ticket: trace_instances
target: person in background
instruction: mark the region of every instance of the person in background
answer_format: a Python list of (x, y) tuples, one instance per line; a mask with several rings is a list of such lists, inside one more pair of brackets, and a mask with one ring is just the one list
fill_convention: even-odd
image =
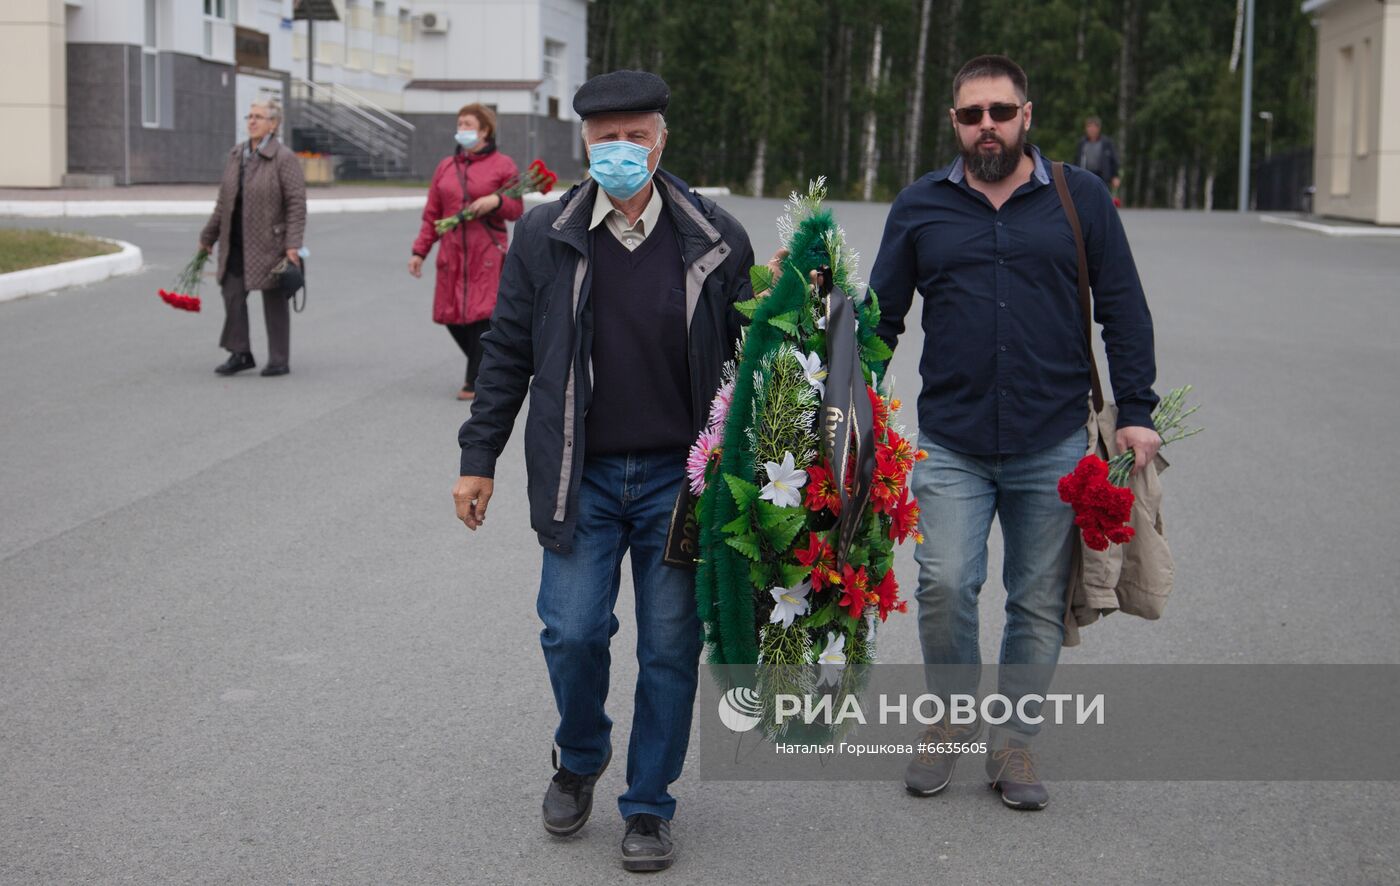
[(226, 313), (220, 344), (231, 356), (214, 371), (222, 375), (231, 375), (257, 366), (251, 350), (247, 297), (250, 290), (261, 290), (268, 338), (268, 361), (262, 376), (285, 376), (289, 371), (290, 308), (287, 296), (277, 285), (275, 271), (284, 260), (300, 265), (299, 252), (303, 244), (306, 216), (306, 192), (302, 168), (294, 152), (276, 137), (281, 118), (280, 105), (273, 99), (252, 102), (246, 118), (249, 139), (235, 146), (229, 154), (213, 213), (199, 236), (199, 248), (209, 251), (219, 244), (217, 273)]
[[(411, 276), (421, 277), (423, 263), (436, 242), (440, 242), (436, 264), (436, 279), (433, 321), (445, 325), (467, 359), (465, 382), (458, 394), (458, 400), (472, 400), (482, 357), (482, 338), (496, 304), (498, 286), (507, 246), (506, 222), (521, 218), (524, 201), (498, 193), (517, 175), (517, 164), (496, 149), (496, 117), (488, 107), (475, 103), (464, 105), (458, 112), (455, 152), (440, 162), (431, 180), (420, 232), (414, 244), (408, 266)], [(440, 236), (434, 223), (465, 210), (471, 217)]]
[(1079, 142), (1076, 152), (1076, 165), (1098, 176), (1116, 194), (1120, 184), (1120, 162), (1116, 145), (1112, 139), (1102, 134), (1102, 126), (1100, 118), (1096, 116), (1090, 116), (1084, 121), (1085, 135)]

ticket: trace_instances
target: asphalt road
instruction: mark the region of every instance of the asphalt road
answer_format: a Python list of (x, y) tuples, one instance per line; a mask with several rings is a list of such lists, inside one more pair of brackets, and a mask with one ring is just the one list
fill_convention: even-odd
[[(85, 219), (63, 225), (138, 243), (149, 265), (142, 274), (0, 306), (0, 883), (615, 883), (618, 867), (620, 764), (601, 780), (594, 820), (572, 840), (549, 839), (538, 822), (554, 720), (533, 605), (540, 555), (527, 521), (519, 435), (502, 460), (488, 526), (471, 537), (451, 513), (462, 360), (448, 335), (430, 322), (431, 282), (405, 273), (415, 213), (312, 217), (309, 311), (294, 318), (291, 376), (218, 378), (220, 309), (210, 286), (204, 314), (174, 313), (154, 296), (189, 256), (199, 222), (189, 218)], [(1399, 433), (1400, 241), (1331, 239), (1227, 214), (1127, 213), (1125, 218), (1157, 323), (1159, 390), (1194, 382), (1208, 432), (1172, 448), (1165, 514), (1178, 565), (1176, 594), (1160, 623), (1117, 617), (1091, 628), (1065, 662), (1400, 663), (1400, 496), (1386, 464)], [(679, 858), (668, 883), (1400, 883), (1400, 787), (1393, 783), (1053, 783), (1050, 809), (1033, 815), (1010, 812), (971, 774), (935, 800), (914, 800), (895, 783), (705, 783), (691, 770), (677, 785)], [(623, 590), (613, 669), (615, 741), (625, 742), (635, 668), (628, 588)], [(779, 200), (727, 199), (763, 255), (775, 248)], [(886, 208), (838, 203), (836, 210), (869, 267)], [(891, 619), (881, 650), (885, 661), (918, 661), (913, 617)], [(997, 647), (1003, 598), (997, 549), (983, 603), (986, 656)], [(911, 402), (917, 389), (915, 336), (894, 361), (898, 389)], [(266, 355), (255, 296), (254, 346)], [(1328, 728), (1299, 714), (1298, 730)]]

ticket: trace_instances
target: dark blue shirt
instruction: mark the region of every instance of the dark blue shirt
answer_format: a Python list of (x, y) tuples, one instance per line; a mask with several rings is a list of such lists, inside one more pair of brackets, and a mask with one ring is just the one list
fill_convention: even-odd
[[(1031, 146), (1036, 171), (999, 210), (965, 181), (962, 159), (923, 177), (900, 192), (891, 208), (870, 281), (883, 313), (877, 332), (893, 347), (902, 333), (915, 289), (923, 296), (922, 326), (924, 333), (918, 413), (920, 431), (942, 446), (971, 455), (1018, 454), (1041, 450), (1062, 440), (1087, 421), (1091, 355), (1086, 349), (1078, 297), (1078, 266), (1073, 234), (1050, 177), (1049, 163)], [(1106, 186), (1096, 176), (1068, 165), (1065, 173), (1085, 237), (1095, 320), (1101, 325), (1121, 426), (1151, 426), (1155, 373), (1152, 320), (1122, 224)]]

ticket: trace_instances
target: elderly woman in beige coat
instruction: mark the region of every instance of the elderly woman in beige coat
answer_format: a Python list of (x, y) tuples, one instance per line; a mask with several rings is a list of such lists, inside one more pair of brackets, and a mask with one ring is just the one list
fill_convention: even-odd
[(246, 119), (249, 139), (232, 148), (223, 174), (215, 208), (199, 239), (201, 249), (210, 250), (218, 243), (218, 275), (226, 313), (220, 344), (231, 356), (214, 371), (226, 376), (256, 367), (251, 349), (247, 297), (250, 290), (261, 290), (268, 340), (268, 361), (261, 375), (277, 376), (289, 373), (290, 300), (276, 285), (274, 272), (283, 260), (300, 264), (298, 253), (302, 246), (306, 215), (306, 197), (304, 177), (297, 156), (275, 136), (282, 118), (279, 104), (273, 100), (253, 102)]

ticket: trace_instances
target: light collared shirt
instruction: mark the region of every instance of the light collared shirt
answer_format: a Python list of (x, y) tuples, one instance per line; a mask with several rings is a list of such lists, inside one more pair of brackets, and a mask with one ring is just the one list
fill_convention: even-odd
[(592, 218), (589, 227), (590, 231), (605, 223), (607, 228), (612, 234), (627, 250), (632, 251), (643, 243), (656, 224), (663, 206), (658, 188), (652, 183), (652, 195), (641, 215), (634, 224), (629, 224), (626, 215), (615, 207), (608, 195), (599, 188), (596, 196)]

